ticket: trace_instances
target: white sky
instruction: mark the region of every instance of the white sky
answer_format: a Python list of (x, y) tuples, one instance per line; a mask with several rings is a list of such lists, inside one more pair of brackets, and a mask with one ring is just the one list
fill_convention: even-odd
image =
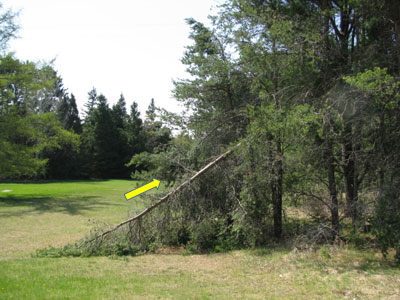
[(170, 97), (173, 88), (172, 79), (188, 77), (185, 74), (185, 66), (180, 63), (185, 47), (192, 42), (188, 39), (189, 27), (183, 19), (190, 17), (208, 24), (207, 15), (215, 13), (218, 0), (116, 0), (112, 1), (94, 0), (2, 0), (3, 7), (21, 11), (19, 21), (21, 28), (18, 39), (11, 41), (9, 50), (14, 51), (18, 59), (35, 61), (56, 59), (54, 65), (59, 74), (63, 78), (64, 86), (76, 96), (80, 113), (87, 98), (87, 93), (94, 87), (106, 96), (110, 104), (116, 103), (122, 91), (127, 102), (128, 109), (132, 102), (136, 100), (143, 115), (152, 97), (157, 105), (172, 111), (180, 111), (178, 102)]

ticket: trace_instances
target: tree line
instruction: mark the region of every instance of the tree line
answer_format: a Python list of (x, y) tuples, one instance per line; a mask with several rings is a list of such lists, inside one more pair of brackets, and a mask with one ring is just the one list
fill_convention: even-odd
[[(32, 82), (32, 91), (28, 93), (29, 80), (17, 90), (22, 96), (14, 101), (15, 85), (3, 77), (2, 116), (21, 121), (30, 130), (44, 125), (40, 118), (58, 118), (62, 123), (46, 129), (48, 142), (39, 129), (26, 135), (13, 129), (13, 122), (2, 122), (11, 135), (0, 138), (7, 147), (24, 150), (34, 166), (49, 168), (55, 177), (62, 173), (63, 155), (72, 155), (80, 140), (79, 159), (74, 159), (89, 177), (117, 176), (120, 169), (137, 176), (149, 174), (172, 184), (185, 180), (223, 151), (240, 142), (233, 158), (222, 163), (185, 190), (155, 216), (147, 233), (140, 231), (147, 247), (152, 243), (185, 245), (196, 250), (212, 249), (216, 250), (263, 245), (274, 239), (278, 242), (297, 235), (312, 235), (314, 240), (377, 241), (384, 253), (394, 247), (400, 260), (400, 199), (399, 195), (400, 149), (400, 11), (396, 0), (363, 0), (225, 0), (209, 27), (193, 19), (187, 19), (193, 44), (187, 47), (181, 62), (187, 66), (189, 79), (175, 81), (174, 97), (186, 106), (187, 112), (180, 115), (161, 110), (157, 120), (150, 106), (145, 122), (139, 121), (137, 109), (127, 115), (123, 97), (110, 109), (105, 98), (92, 89), (86, 108), (85, 117), (81, 126), (76, 116), (72, 96), (59, 101), (58, 114), (48, 115), (54, 105), (50, 100), (63, 93), (59, 80), (57, 89), (37, 89), (37, 79)], [(31, 66), (42, 80), (46, 79), (48, 67), (36, 68)], [(168, 127), (179, 127), (179, 133), (172, 138)], [(14, 161), (11, 151), (0, 153), (10, 161)], [(10, 163), (8, 174), (19, 168)], [(13, 80), (19, 80), (14, 71), (9, 73)], [(0, 67), (8, 71), (2, 60)], [(16, 61), (11, 56), (3, 60)], [(47, 155), (48, 165), (42, 159)]]
[(29, 179), (130, 178), (131, 172), (137, 170), (145, 170), (147, 166), (127, 166), (133, 156), (145, 151), (152, 152), (168, 143), (172, 132), (156, 120), (156, 110), (154, 99), (150, 101), (145, 120), (141, 119), (137, 103), (133, 101), (128, 114), (124, 97), (121, 93), (118, 102), (110, 107), (104, 94), (98, 94), (95, 88), (90, 91), (85, 106), (84, 116), (81, 121), (74, 95), (67, 92), (60, 77), (51, 65), (41, 65), (30, 62), (22, 62), (9, 53), (0, 59), (0, 67), (2, 95), (1, 107), (2, 157), (0, 179)]
[(48, 153), (48, 168), (46, 174), (47, 178), (130, 178), (132, 171), (145, 171), (148, 166), (141, 164), (128, 164), (135, 155), (145, 152), (152, 152), (159, 151), (166, 146), (171, 138), (171, 131), (162, 125), (160, 121), (156, 120), (156, 107), (153, 99), (151, 100), (144, 120), (141, 119), (137, 103), (133, 102), (128, 113), (126, 107), (126, 102), (122, 93), (116, 104), (110, 107), (105, 96), (100, 93), (99, 95), (94, 87), (88, 94), (88, 100), (85, 106), (84, 117), (81, 121), (77, 112), (75, 100), (73, 95), (64, 97), (60, 102), (56, 114), (64, 128), (72, 131), (79, 136), (81, 142), (79, 151), (74, 152), (66, 146)]
[(130, 178), (132, 171), (144, 171), (148, 168), (146, 164), (129, 163), (133, 156), (143, 152), (157, 152), (167, 145), (171, 137), (171, 131), (158, 120), (154, 99), (151, 99), (144, 121), (140, 116), (137, 103), (133, 101), (128, 114), (125, 99), (122, 94), (116, 104), (110, 107), (105, 96), (97, 93), (95, 88), (89, 91), (82, 120), (78, 111), (75, 96), (65, 88), (61, 77), (50, 63), (39, 63), (18, 60), (13, 53), (6, 53), (9, 40), (15, 36), (19, 28), (16, 22), (17, 13), (10, 10), (4, 10), (0, 3), (1, 12), (0, 25), (0, 90), (0, 180), (31, 179), (68, 179), (91, 178)]

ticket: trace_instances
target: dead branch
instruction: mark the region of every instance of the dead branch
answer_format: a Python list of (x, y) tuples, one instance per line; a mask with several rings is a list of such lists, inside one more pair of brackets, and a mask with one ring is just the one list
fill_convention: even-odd
[(85, 242), (84, 244), (90, 243), (100, 238), (104, 238), (107, 235), (113, 232), (124, 225), (140, 219), (154, 209), (167, 200), (172, 196), (177, 194), (193, 181), (223, 160), (230, 155), (233, 151), (233, 149), (239, 147), (241, 143), (238, 143), (235, 147), (225, 152), (219, 156), (214, 160), (204, 167), (189, 179), (181, 184), (174, 190), (170, 192), (156, 202), (152, 204), (144, 210), (135, 216), (122, 222), (114, 227), (104, 232)]

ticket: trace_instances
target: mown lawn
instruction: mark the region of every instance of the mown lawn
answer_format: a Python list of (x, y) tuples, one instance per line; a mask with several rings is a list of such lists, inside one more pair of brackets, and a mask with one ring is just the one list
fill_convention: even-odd
[[(28, 256), (38, 248), (50, 245), (59, 246), (83, 237), (96, 223), (103, 222), (114, 224), (125, 219), (134, 209), (144, 207), (139, 198), (134, 201), (126, 201), (123, 194), (136, 187), (135, 181), (121, 180), (107, 180), (105, 181), (82, 181), (35, 183), (0, 183), (0, 260), (7, 258), (24, 257)], [(1, 192), (9, 190), (12, 192)]]
[[(135, 187), (135, 182), (123, 180), (90, 181), (14, 184), (0, 184), (0, 299), (400, 299), (400, 269), (392, 267), (390, 259), (386, 262), (377, 251), (361, 251), (346, 247), (338, 248), (328, 247), (312, 252), (296, 252), (281, 248), (234, 251), (222, 254), (192, 255), (171, 254), (172, 251), (135, 257), (119, 258), (114, 257), (68, 258), (40, 258), (30, 257), (35, 250), (49, 245), (58, 246), (74, 241), (84, 236), (96, 222), (117, 223), (123, 220), (134, 210), (141, 209), (143, 205), (138, 197), (133, 201), (125, 201), (123, 194)], [(13, 192), (2, 193), (5, 189)]]

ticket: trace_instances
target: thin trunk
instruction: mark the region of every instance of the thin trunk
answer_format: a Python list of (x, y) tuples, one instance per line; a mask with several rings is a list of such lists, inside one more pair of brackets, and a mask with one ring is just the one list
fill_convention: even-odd
[(324, 154), (327, 165), (328, 185), (330, 201), (331, 220), (332, 232), (332, 240), (336, 240), (335, 239), (339, 233), (340, 228), (339, 225), (339, 220), (338, 203), (336, 183), (335, 176), (335, 161), (333, 141), (331, 135), (332, 125), (333, 127), (331, 115), (330, 117), (329, 113), (326, 117), (327, 124), (326, 122), (325, 127), (326, 147), (324, 153)]
[(340, 9), (340, 32), (339, 36), (340, 46), (341, 51), (340, 52), (340, 57), (342, 70), (345, 72), (348, 70), (349, 64), (349, 38), (351, 33), (350, 30), (350, 20), (349, 11), (350, 7), (349, 6), (345, 1)]
[[(274, 160), (275, 164), (273, 169), (272, 190), (273, 213), (274, 221), (274, 235), (276, 238), (280, 238), (282, 234), (282, 214), (283, 176), (282, 150), (281, 139), (279, 131), (276, 137), (276, 152)], [(278, 99), (279, 79), (279, 66), (277, 60), (277, 50), (275, 38), (272, 42), (273, 60), (273, 66), (274, 70), (273, 75), (273, 85), (274, 91), (273, 98), (276, 111), (280, 111), (280, 104)]]
[(380, 154), (379, 154), (381, 159), (379, 171), (379, 175), (380, 189), (382, 190), (384, 185), (385, 177), (385, 160), (386, 156), (385, 145), (385, 113), (381, 112), (379, 129), (380, 139), (380, 147), (379, 145)]
[(335, 239), (339, 232), (339, 222), (338, 205), (337, 192), (335, 178), (335, 167), (334, 162), (333, 145), (331, 140), (329, 137), (327, 148), (327, 153), (328, 173), (328, 177), (329, 191), (331, 203), (331, 213), (332, 235), (332, 240)]
[[(359, 161), (358, 154), (360, 153), (361, 147), (360, 141), (361, 135), (361, 130), (359, 125), (356, 125), (354, 129), (354, 134), (353, 139), (354, 137), (353, 146), (353, 158), (354, 164), (353, 185), (353, 200), (355, 207), (355, 221), (356, 223), (359, 217), (359, 209), (358, 196), (359, 186), (363, 180), (363, 176), (359, 178)], [(368, 167), (366, 167), (367, 171)], [(353, 224), (355, 225), (354, 221)]]
[(280, 238), (282, 234), (282, 200), (283, 192), (282, 188), (283, 178), (283, 172), (282, 153), (280, 137), (279, 136), (277, 141), (276, 148), (278, 159), (276, 162), (276, 169), (274, 179), (273, 200), (273, 204), (274, 226), (274, 235), (276, 238)]
[(323, 19), (322, 37), (323, 45), (323, 51), (322, 60), (323, 64), (322, 69), (322, 74), (324, 74), (325, 80), (329, 80), (331, 71), (329, 67), (330, 65), (330, 53), (331, 49), (329, 39), (330, 26), (329, 25), (329, 18), (327, 14), (327, 10), (329, 9), (329, 5), (327, 0), (324, 0), (321, 7), (323, 12), (324, 12)]
[(352, 218), (353, 227), (355, 225), (357, 217), (357, 208), (355, 196), (358, 192), (356, 189), (358, 187), (355, 183), (355, 157), (353, 152), (352, 129), (350, 124), (346, 124), (344, 129), (342, 147), (342, 153), (343, 175), (344, 183), (346, 199), (346, 214)]

